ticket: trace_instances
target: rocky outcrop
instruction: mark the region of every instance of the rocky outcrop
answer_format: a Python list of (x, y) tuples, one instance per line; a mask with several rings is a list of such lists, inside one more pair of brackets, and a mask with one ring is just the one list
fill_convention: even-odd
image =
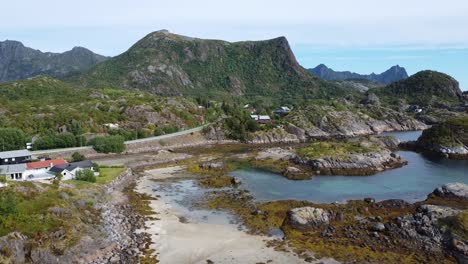
[(288, 213), (288, 217), (290, 225), (295, 228), (300, 229), (308, 229), (316, 227), (327, 224), (332, 220), (332, 214), (328, 211), (320, 208), (310, 207), (302, 207), (298, 208), (291, 209)]
[(309, 105), (306, 107), (295, 111), (289, 114), (287, 118), (290, 124), (284, 127), (286, 131), (294, 135), (301, 141), (305, 141), (313, 139), (329, 137), (350, 137), (373, 134), (388, 131), (397, 131), (420, 130), (427, 128), (427, 126), (419, 121), (402, 113), (397, 112), (393, 110), (373, 105), (361, 106), (354, 110), (341, 110), (331, 106)]
[(200, 168), (206, 170), (224, 170), (226, 167), (224, 163), (220, 161), (217, 162), (215, 161), (211, 162), (209, 162), (203, 163), (199, 165)]
[(441, 186), (434, 190), (433, 195), (446, 199), (456, 199), (468, 201), (468, 185), (463, 183), (448, 183), (448, 184)]
[(409, 142), (402, 145), (403, 147), (419, 151), (435, 154), (452, 159), (468, 159), (468, 117), (464, 116), (451, 118), (441, 123), (433, 125), (431, 128), (424, 130), (422, 134), (417, 141)]
[(345, 158), (324, 157), (317, 159), (309, 159), (296, 156), (292, 159), (292, 162), (301, 165), (309, 167), (313, 171), (319, 174), (344, 175), (369, 175), (389, 169), (400, 167), (407, 164), (407, 161), (400, 156), (387, 150), (381, 150), (381, 151), (369, 153), (361, 153), (351, 154)]

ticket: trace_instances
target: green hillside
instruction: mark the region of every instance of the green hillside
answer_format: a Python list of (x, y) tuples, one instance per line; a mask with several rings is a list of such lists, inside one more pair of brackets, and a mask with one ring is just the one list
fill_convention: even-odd
[(78, 89), (61, 81), (45, 76), (40, 76), (35, 78), (21, 81), (0, 84), (0, 127), (7, 128), (17, 128), (32, 136), (52, 135), (58, 133), (58, 127), (64, 127), (67, 133), (72, 133), (76, 136), (80, 135), (116, 132), (116, 130), (111, 131), (103, 125), (110, 123), (119, 125), (118, 133), (122, 134), (127, 138), (144, 137), (162, 133), (169, 130), (173, 131), (197, 126), (203, 123), (206, 109), (198, 109), (196, 102), (190, 99), (178, 98), (165, 98), (139, 91), (116, 90), (107, 88), (97, 89)]
[(404, 80), (396, 82), (383, 88), (370, 89), (380, 97), (392, 102), (404, 100), (406, 103), (424, 105), (422, 106), (441, 104), (455, 104), (459, 103), (462, 97), (462, 93), (456, 80), (447, 74), (428, 70), (419, 72)]
[(78, 76), (72, 77), (72, 81), (83, 87), (108, 87), (128, 89), (138, 89), (165, 96), (184, 95), (224, 98), (232, 98), (232, 96), (244, 96), (248, 98), (264, 97), (275, 98), (279, 101), (286, 102), (315, 98), (324, 98), (345, 94), (350, 90), (317, 78), (299, 65), (294, 56), (287, 41), (284, 37), (263, 41), (250, 41), (231, 43), (218, 40), (205, 40), (180, 36), (164, 31), (158, 31), (148, 35), (133, 46), (126, 52), (105, 62)]

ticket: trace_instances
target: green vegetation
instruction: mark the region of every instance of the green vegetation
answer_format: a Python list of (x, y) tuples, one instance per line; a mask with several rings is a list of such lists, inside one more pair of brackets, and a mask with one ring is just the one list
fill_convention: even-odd
[(326, 157), (330, 157), (343, 159), (348, 157), (350, 154), (359, 153), (357, 154), (369, 153), (375, 151), (379, 149), (376, 145), (370, 142), (348, 141), (322, 141), (320, 142), (315, 142), (308, 145), (307, 147), (299, 148), (296, 151), (299, 156), (303, 158), (312, 159), (317, 159)]
[(7, 151), (12, 150), (23, 149), (26, 147), (26, 143), (30, 141), (30, 137), (20, 130), (15, 128), (0, 128), (0, 151)]
[[(264, 41), (252, 41), (231, 43), (215, 40), (192, 39), (188, 41), (185, 37), (161, 32), (156, 32), (148, 35), (134, 45), (126, 52), (105, 62), (82, 74), (70, 80), (82, 86), (99, 87), (128, 88), (145, 90), (168, 96), (183, 94), (192, 96), (231, 100), (235, 97), (244, 96), (251, 99), (262, 98), (271, 98), (284, 104), (316, 98), (324, 98), (342, 95), (354, 92), (318, 78), (309, 73), (298, 64), (285, 38), (280, 38)], [(138, 73), (138, 78), (130, 73)], [(157, 63), (153, 58), (158, 58)]]
[(84, 155), (83, 155), (78, 152), (74, 152), (72, 155), (72, 162), (77, 162), (84, 161), (86, 159)]
[(250, 133), (257, 131), (259, 128), (258, 124), (252, 119), (247, 111), (242, 111), (234, 113), (229, 117), (225, 121), (226, 136), (231, 139), (235, 140), (246, 141), (250, 138)]
[[(84, 227), (80, 219), (82, 212), (86, 211), (91, 212), (90, 216), (86, 216), (88, 223), (97, 223), (97, 219), (93, 216), (98, 214), (92, 206), (87, 205), (77, 208), (73, 202), (80, 198), (73, 189), (63, 188), (58, 189), (53, 185), (39, 185), (29, 182), (16, 182), (7, 187), (0, 188), (0, 237), (12, 232), (19, 232), (30, 237), (33, 241), (31, 246), (38, 247), (50, 247), (56, 252), (60, 252), (65, 248), (73, 245), (81, 235), (81, 231)], [(57, 237), (53, 235), (55, 231), (60, 231), (63, 235)]]
[(86, 141), (84, 138), (75, 136), (71, 133), (65, 133), (61, 134), (56, 134), (46, 135), (40, 138), (34, 142), (34, 149), (38, 150), (42, 150), (60, 148), (65, 148), (81, 146), (85, 145)]
[[(249, 194), (241, 190), (232, 190), (228, 191), (213, 191), (197, 204), (206, 208), (229, 211), (238, 217), (240, 221), (248, 227), (250, 232), (255, 233), (268, 234), (273, 228), (280, 228), (286, 236), (283, 241), (272, 241), (268, 244), (278, 250), (292, 249), (304, 259), (311, 258), (308, 252), (313, 252), (316, 259), (330, 257), (342, 262), (351, 261), (359, 263), (452, 263), (453, 259), (443, 254), (433, 255), (428, 254), (424, 251), (412, 249), (411, 241), (405, 239), (385, 240), (381, 238), (370, 236), (367, 228), (362, 228), (356, 217), (380, 217), (385, 224), (398, 216), (410, 214), (416, 211), (417, 206), (413, 205), (403, 208), (389, 207), (360, 200), (356, 201), (350, 201), (346, 204), (317, 204), (305, 201), (290, 200), (266, 202), (255, 202)], [(327, 225), (304, 231), (293, 228), (289, 223), (287, 215), (290, 209), (305, 206), (312, 206), (335, 212), (339, 212), (341, 216)], [(331, 225), (334, 231), (332, 236), (323, 236)], [(349, 238), (349, 233), (353, 234), (353, 238)]]
[(433, 145), (437, 146), (438, 145), (447, 147), (451, 147), (463, 145), (468, 145), (468, 116), (462, 116), (449, 119), (441, 123), (433, 125), (431, 128), (424, 130), (420, 138), (418, 139), (418, 143), (422, 145), (433, 146)]
[(92, 144), (95, 150), (99, 153), (122, 153), (125, 149), (124, 138), (121, 136), (116, 136), (98, 137), (93, 140)]
[(429, 105), (448, 104), (459, 104), (462, 94), (457, 81), (450, 76), (445, 74), (433, 71), (421, 71), (404, 80), (396, 82), (388, 86), (380, 88), (370, 89), (369, 92), (374, 92), (385, 102), (391, 105), (391, 104), (398, 105), (403, 99), (406, 103), (422, 105), (425, 106)]
[(217, 176), (207, 177), (200, 180), (199, 183), (202, 187), (207, 188), (223, 188), (233, 186), (234, 178), (230, 176), (224, 175), (221, 175)]
[(103, 167), (101, 166), (99, 170), (100, 172), (99, 176), (97, 177), (96, 178), (96, 183), (101, 184), (105, 184), (109, 183), (114, 180), (114, 179), (120, 175), (125, 171), (125, 167)]
[[(86, 89), (79, 89), (61, 81), (45, 76), (40, 76), (35, 78), (13, 82), (0, 84), (0, 151), (4, 140), (5, 150), (23, 148), (26, 142), (30, 142), (31, 136), (39, 136), (34, 147), (37, 149), (56, 148), (67, 146), (83, 146), (88, 144), (87, 139), (104, 134), (125, 136), (126, 141), (153, 135), (155, 130), (161, 127), (167, 132), (194, 127), (202, 124), (205, 111), (214, 111), (210, 109), (198, 109), (195, 100), (177, 97), (167, 98), (159, 97), (145, 92), (120, 90), (106, 88)], [(111, 129), (104, 124), (118, 124), (121, 129)], [(63, 134), (58, 134), (60, 127)]]
[(79, 181), (83, 181), (95, 183), (96, 181), (96, 176), (95, 176), (93, 171), (89, 169), (85, 169), (76, 172), (75, 179)]

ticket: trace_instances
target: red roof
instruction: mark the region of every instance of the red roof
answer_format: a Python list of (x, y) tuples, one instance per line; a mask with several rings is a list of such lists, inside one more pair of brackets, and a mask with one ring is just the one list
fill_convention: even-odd
[(54, 159), (50, 160), (47, 160), (35, 162), (27, 163), (27, 169), (38, 169), (52, 167), (58, 165), (66, 164), (69, 163), (65, 160), (61, 159)]

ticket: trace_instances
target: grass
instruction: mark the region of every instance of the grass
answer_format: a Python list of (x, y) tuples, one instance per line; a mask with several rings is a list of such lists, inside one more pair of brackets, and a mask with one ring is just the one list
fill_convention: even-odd
[(101, 168), (100, 169), (100, 174), (96, 179), (96, 183), (101, 184), (101, 185), (109, 183), (124, 172), (126, 168), (124, 167), (103, 167)]
[[(49, 248), (57, 254), (61, 254), (65, 249), (74, 245), (78, 242), (86, 225), (98, 223), (98, 218), (86, 215), (82, 212), (88, 211), (94, 216), (98, 216), (98, 212), (88, 203), (82, 207), (78, 207), (73, 203), (81, 197), (75, 188), (59, 187), (53, 185), (25, 182), (12, 182), (9, 186), (0, 189), (0, 236), (4, 236), (12, 232), (18, 232), (27, 236), (32, 240), (27, 241), (34, 247)], [(64, 233), (58, 238), (53, 235), (58, 231)], [(86, 218), (86, 223), (81, 220)], [(55, 207), (56, 211), (50, 209)]]
[(109, 183), (111, 182), (117, 177), (125, 171), (127, 169), (124, 167), (119, 167), (115, 166), (117, 167), (101, 167), (99, 176), (96, 177), (96, 183), (86, 182), (88, 181), (74, 180), (67, 180), (63, 182), (68, 183), (69, 183), (73, 184), (76, 188), (81, 189), (90, 188), (94, 188), (100, 185), (104, 185)]
[(321, 142), (315, 142), (310, 144), (309, 146), (297, 149), (296, 152), (300, 157), (310, 159), (316, 159), (328, 157), (344, 159), (355, 153), (362, 154), (369, 153), (380, 149), (372, 143), (354, 142), (346, 142), (324, 141)]

